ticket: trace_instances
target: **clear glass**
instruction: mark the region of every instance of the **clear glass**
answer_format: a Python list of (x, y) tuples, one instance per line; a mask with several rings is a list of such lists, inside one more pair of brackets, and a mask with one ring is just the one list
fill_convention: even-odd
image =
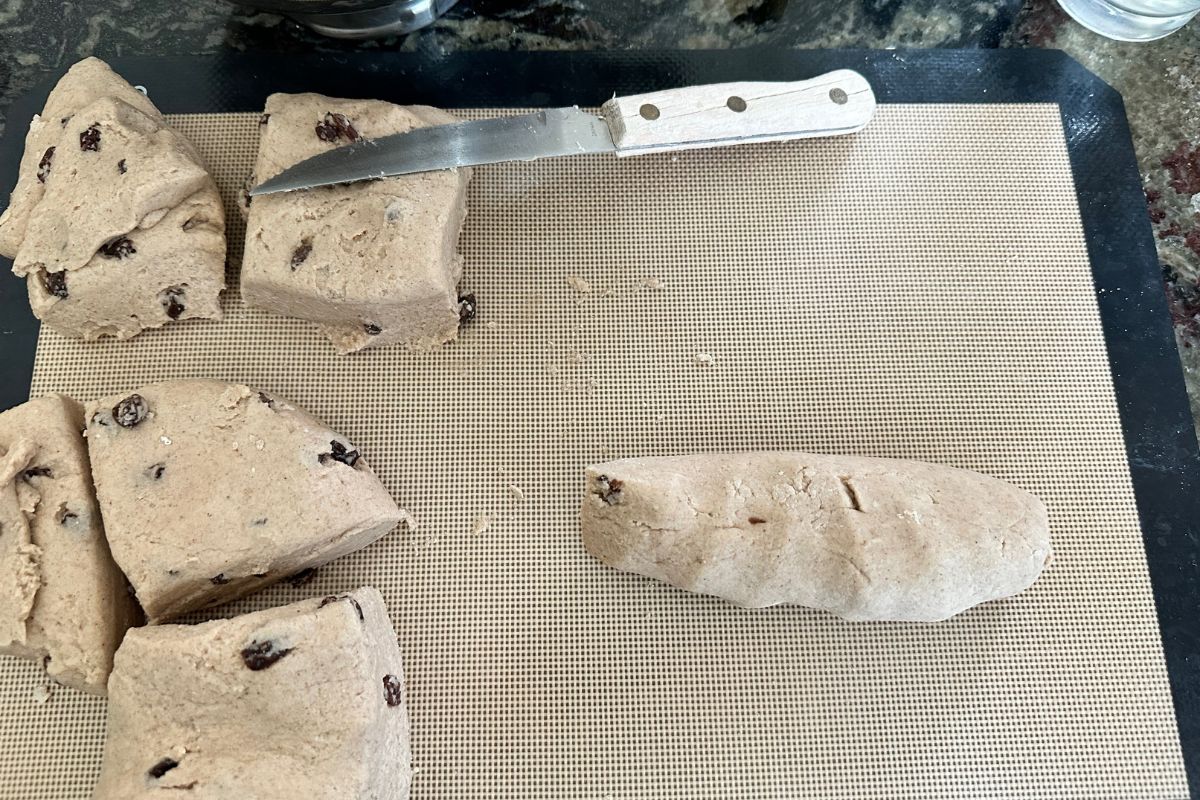
[(1200, 0), (1058, 0), (1061, 7), (1080, 24), (1106, 37), (1127, 41), (1148, 41), (1164, 37), (1179, 29), (1200, 11)]

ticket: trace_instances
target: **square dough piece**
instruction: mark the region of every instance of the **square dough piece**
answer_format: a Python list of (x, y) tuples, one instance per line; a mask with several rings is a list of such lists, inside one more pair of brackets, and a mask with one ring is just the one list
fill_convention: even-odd
[(19, 168), (17, 183), (11, 195), (9, 206), (0, 217), (0, 254), (10, 259), (15, 257), (24, 237), (30, 213), (41, 199), (45, 187), (42, 163), (46, 160), (48, 149), (56, 145), (64, 130), (78, 111), (100, 97), (110, 97), (123, 101), (149, 117), (161, 121), (161, 115), (150, 100), (113, 71), (105, 62), (97, 58), (89, 57), (73, 65), (51, 91), (41, 113), (32, 119), (26, 136), (24, 153)]
[(110, 556), (94, 494), (82, 432), (83, 414), (81, 405), (62, 395), (46, 395), (0, 414), (0, 451), (10, 468), (0, 478), (0, 581), (0, 652), (44, 661), (48, 674), (60, 683), (103, 696), (114, 653), (127, 629), (142, 616), (127, 591), (125, 580)]
[[(249, 207), (241, 291), (248, 304), (274, 313), (314, 321), (341, 353), (396, 343), (425, 349), (455, 339), (459, 321), (458, 284), (463, 266), (455, 247), (466, 212), (465, 196), (470, 170), (419, 173), (390, 179), (255, 197)], [(255, 173), (260, 182), (303, 160), (360, 138), (375, 138), (456, 120), (443, 111), (423, 106), (399, 106), (380, 101), (335, 99), (313, 94), (276, 94), (268, 97)]]
[(159, 622), (191, 610), (222, 603), (369, 545), (407, 518), (351, 443), (301, 408), (241, 385), (209, 380), (183, 380), (154, 384), (87, 405), (87, 437), (98, 498), (114, 558), (127, 575), (151, 622)]
[(366, 586), (348, 595), (303, 601), (234, 618), (195, 625), (167, 625), (132, 630), (119, 651), (109, 687), (108, 728), (102, 768), (93, 800), (129, 800), (179, 796), (197, 800), (291, 800), (304, 797), (323, 800), (406, 800), (411, 778), (410, 736), (400, 651), (382, 599), (376, 590)]

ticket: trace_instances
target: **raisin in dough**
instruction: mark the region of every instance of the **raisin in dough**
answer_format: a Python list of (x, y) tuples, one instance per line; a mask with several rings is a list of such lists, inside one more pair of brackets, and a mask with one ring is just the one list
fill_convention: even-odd
[(683, 589), (717, 596), (747, 608), (792, 603), (822, 609), (849, 620), (939, 621), (980, 603), (1020, 593), (1036, 580), (1051, 555), (1047, 513), (1038, 498), (1003, 481), (966, 470), (913, 461), (781, 452), (762, 452), (631, 459), (589, 467), (581, 518), (582, 542), (593, 555), (610, 566), (656, 578)]
[[(103, 96), (76, 110), (58, 132), (53, 147), (41, 166), (36, 202), (22, 217), (24, 228), (12, 271), (26, 278), (33, 313), (63, 335), (93, 339), (105, 336), (129, 338), (144, 329), (187, 318), (220, 319), (219, 295), (224, 286), (225, 241), (223, 208), (216, 188), (189, 142), (166, 126), (151, 105), (152, 115), (118, 97)], [(13, 208), (29, 202), (14, 192)]]
[(365, 587), (346, 595), (315, 598), (234, 618), (195, 625), (166, 625), (132, 630), (119, 651), (109, 688), (107, 740), (94, 800), (132, 800), (181, 796), (194, 800), (295, 800), (406, 800), (411, 782), (410, 734), (400, 651), (382, 599), (376, 589)]
[[(241, 289), (248, 304), (274, 313), (314, 321), (341, 353), (396, 343), (424, 349), (456, 338), (459, 320), (458, 285), (463, 265), (455, 247), (465, 215), (465, 196), (469, 169), (423, 173), (388, 179), (255, 197), (250, 204)], [(374, 138), (454, 121), (448, 114), (429, 107), (395, 105), (381, 101), (343, 100), (311, 94), (269, 96), (255, 171), (258, 180), (268, 179), (294, 163), (361, 138)]]
[(26, 136), (24, 153), (19, 168), (17, 184), (12, 193), (9, 206), (0, 217), (0, 254), (10, 259), (15, 257), (23, 239), (31, 211), (42, 198), (46, 178), (62, 134), (77, 112), (100, 97), (111, 97), (123, 101), (149, 117), (161, 121), (161, 115), (148, 98), (115, 73), (100, 59), (89, 57), (73, 65), (49, 94), (41, 114), (33, 117)]
[(284, 400), (240, 385), (210, 380), (182, 380), (156, 384), (89, 404), (87, 438), (98, 498), (113, 555), (129, 579), (151, 622), (159, 622), (190, 610), (225, 602), (313, 566), (318, 566), (369, 544), (407, 518), (353, 445), (310, 414)]
[(127, 628), (141, 617), (109, 552), (95, 500), (82, 432), (83, 407), (63, 395), (46, 395), (0, 414), (0, 513), (0, 652), (44, 661), (48, 674), (62, 683), (89, 692), (104, 695), (113, 655)]

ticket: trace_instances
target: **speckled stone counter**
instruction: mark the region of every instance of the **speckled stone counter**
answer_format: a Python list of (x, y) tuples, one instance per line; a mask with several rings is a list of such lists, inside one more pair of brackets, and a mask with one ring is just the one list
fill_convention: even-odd
[(1032, 0), (1022, 9), (1002, 45), (1062, 48), (1123, 94), (1145, 188), (1149, 215), (1155, 229), (1159, 256), (1193, 414), (1200, 430), (1200, 24), (1194, 22), (1172, 36), (1152, 43), (1136, 44), (1109, 41), (1074, 23), (1052, 0)]
[(1194, 414), (1200, 416), (1200, 22), (1156, 43), (1128, 44), (1103, 39), (1072, 22), (1052, 0), (953, 2), (949, 0), (583, 0), (462, 0), (447, 16), (423, 31), (364, 44), (322, 39), (281, 16), (235, 8), (219, 0), (96, 0), (86, 3), (64, 3), (59, 0), (0, 0), (0, 124), (8, 124), (1, 111), (46, 70), (60, 68), (91, 53), (99, 56), (214, 53), (229, 50), (293, 52), (317, 49), (445, 52), (477, 49), (595, 49), (775, 47), (1055, 47), (1064, 49), (1119, 90), (1125, 99), (1146, 189), (1148, 212), (1155, 226), (1164, 279)]

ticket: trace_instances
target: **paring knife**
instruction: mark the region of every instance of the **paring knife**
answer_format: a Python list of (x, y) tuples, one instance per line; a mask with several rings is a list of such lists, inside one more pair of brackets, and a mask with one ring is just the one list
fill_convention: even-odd
[(618, 156), (848, 134), (862, 129), (872, 118), (877, 102), (865, 77), (851, 70), (837, 70), (809, 80), (794, 82), (740, 82), (680, 88), (612, 99), (602, 105), (600, 117), (574, 108), (553, 109), (522, 116), (472, 121), (415, 129), (405, 133), (356, 142), (302, 161), (250, 190), (252, 196), (420, 172), (494, 163), (593, 153), (613, 153)]

